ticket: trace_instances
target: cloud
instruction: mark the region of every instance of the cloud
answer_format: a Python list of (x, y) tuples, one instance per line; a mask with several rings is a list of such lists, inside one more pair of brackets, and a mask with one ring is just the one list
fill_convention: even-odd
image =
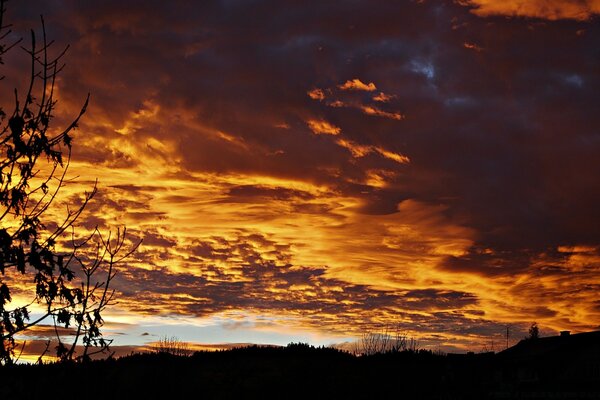
[(396, 120), (401, 120), (405, 118), (402, 114), (393, 112), (388, 112), (384, 111), (372, 106), (362, 106), (361, 108), (364, 113), (368, 115), (372, 115), (377, 116), (388, 118)]
[[(261, 235), (240, 235), (237, 239), (214, 238), (205, 243), (214, 250), (205, 253), (201, 266), (207, 270), (201, 275), (186, 273), (175, 274), (163, 268), (148, 269), (130, 269), (116, 278), (115, 289), (122, 291), (123, 304), (135, 311), (150, 314), (206, 316), (246, 309), (255, 312), (276, 314), (284, 308), (290, 314), (302, 318), (297, 321), (298, 327), (317, 327), (327, 321), (328, 329), (342, 332), (350, 326), (358, 330), (377, 325), (374, 319), (383, 312), (395, 314), (399, 318), (405, 313), (410, 313), (412, 319), (416, 318), (414, 311), (427, 314), (450, 310), (460, 310), (476, 305), (478, 300), (472, 294), (447, 290), (432, 289), (418, 290), (407, 289), (387, 290), (379, 289), (360, 284), (350, 284), (338, 278), (330, 277), (322, 267), (306, 267), (284, 263), (291, 258), (282, 255), (291, 248), (283, 248)], [(454, 318), (467, 320), (471, 318), (457, 314)], [(431, 325), (422, 320), (422, 327)], [(218, 247), (225, 253), (215, 252)]]
[(479, 52), (483, 51), (483, 48), (473, 43), (465, 42), (463, 45), (466, 49), (473, 50), (477, 52)]
[[(524, 326), (534, 318), (549, 329), (593, 329), (600, 320), (594, 294), (597, 280), (600, 192), (595, 171), (600, 170), (597, 109), (600, 65), (596, 54), (598, 27), (592, 22), (598, 7), (593, 2), (386, 2), (373, 7), (367, 0), (314, 6), (309, 13), (303, 4), (283, 1), (174, 3), (160, 1), (91, 3), (65, 0), (59, 8), (38, 0), (8, 5), (7, 19), (25, 38), (44, 13), (51, 38), (71, 45), (57, 90), (56, 129), (75, 115), (87, 93), (92, 92), (91, 104), (74, 139), (73, 176), (50, 218), (59, 217), (98, 176), (100, 191), (78, 224), (84, 228), (126, 224), (136, 236), (146, 238), (138, 255), (120, 271), (119, 289), (125, 311), (136, 322), (149, 311), (203, 319), (216, 315), (263, 314), (284, 328), (291, 319), (295, 327), (355, 334), (378, 321), (398, 322), (429, 339), (465, 345), (502, 331), (505, 324)], [(18, 51), (5, 56), (3, 91), (21, 81)], [(490, 18), (495, 15), (520, 18)]]
[(341, 146), (349, 150), (353, 156), (358, 158), (363, 157), (370, 153), (374, 151), (372, 146), (365, 145), (361, 145), (351, 141), (343, 139), (338, 139), (336, 143)]
[(392, 152), (380, 147), (368, 145), (361, 145), (351, 141), (343, 139), (339, 139), (335, 142), (340, 146), (349, 150), (353, 157), (360, 158), (365, 156), (371, 153), (378, 153), (384, 157), (399, 163), (402, 164), (409, 163), (410, 159), (406, 156), (396, 153)]
[(379, 92), (378, 94), (373, 97), (373, 99), (374, 101), (386, 103), (390, 101), (395, 98), (397, 96), (385, 94), (384, 92)]
[(583, 20), (587, 20), (600, 13), (600, 2), (596, 0), (513, 0), (504, 1), (483, 0), (458, 0), (460, 4), (468, 5), (472, 7), (472, 12), (477, 15), (485, 17), (489, 16), (498, 15), (514, 17), (523, 17), (553, 20), (566, 19)]
[(324, 91), (318, 88), (315, 88), (308, 91), (307, 94), (311, 99), (320, 101), (324, 100), (326, 96), (325, 95)]
[(374, 150), (376, 151), (386, 158), (390, 159), (397, 162), (401, 164), (409, 163), (410, 161), (409, 157), (396, 153), (390, 151), (379, 147), (375, 147)]
[(338, 135), (342, 132), (340, 128), (324, 120), (319, 120), (311, 119), (306, 122), (311, 131), (316, 134), (333, 135)]
[(369, 92), (371, 91), (375, 91), (377, 88), (373, 82), (367, 84), (363, 83), (360, 79), (357, 78), (347, 81), (343, 84), (338, 85), (339, 89), (344, 90), (365, 91)]

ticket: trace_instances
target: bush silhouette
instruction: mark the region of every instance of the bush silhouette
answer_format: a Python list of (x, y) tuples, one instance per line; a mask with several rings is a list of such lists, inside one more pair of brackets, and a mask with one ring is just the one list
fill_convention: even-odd
[(163, 336), (152, 347), (153, 351), (159, 354), (167, 354), (175, 356), (182, 357), (190, 356), (193, 353), (188, 343), (182, 341), (178, 338), (174, 336), (169, 337), (167, 336)]

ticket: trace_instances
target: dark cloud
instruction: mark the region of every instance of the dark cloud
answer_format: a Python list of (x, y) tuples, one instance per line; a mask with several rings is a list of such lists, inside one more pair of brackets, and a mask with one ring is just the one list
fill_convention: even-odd
[[(141, 142), (150, 135), (176, 140), (188, 168), (201, 170), (257, 172), (332, 183), (346, 189), (348, 181), (360, 179), (368, 168), (393, 166), (373, 156), (356, 162), (330, 140), (311, 136), (303, 121), (310, 116), (321, 116), (340, 126), (346, 136), (363, 144), (380, 144), (409, 155), (414, 161), (409, 168), (401, 168), (396, 182), (401, 189), (374, 193), (366, 212), (381, 207), (391, 213), (399, 200), (408, 196), (433, 203), (451, 197), (450, 208), (482, 233), (483, 246), (543, 248), (567, 242), (594, 242), (599, 233), (591, 216), (600, 197), (593, 175), (578, 172), (597, 169), (597, 117), (593, 106), (599, 80), (593, 26), (581, 21), (536, 25), (526, 20), (489, 21), (470, 15), (465, 8), (449, 3), (406, 3), (365, 7), (364, 3), (321, 5), (309, 12), (298, 4), (290, 6), (266, 1), (249, 4), (216, 2), (200, 6), (181, 5), (186, 12), (159, 2), (153, 7), (90, 5), (68, 2), (60, 10), (40, 5), (58, 33), (78, 38), (72, 57), (78, 60), (64, 77), (73, 85), (64, 89), (67, 98), (86, 86), (100, 98), (94, 99), (96, 113), (106, 113), (117, 126), (150, 99), (161, 106), (161, 123), (142, 124), (134, 133)], [(307, 97), (306, 91), (316, 85), (331, 87), (358, 76), (398, 96), (395, 103), (407, 116), (406, 121), (381, 120), (347, 109), (327, 108)], [(226, 132), (235, 142), (204, 135), (200, 127)], [(463, 46), (466, 41), (478, 43), (484, 51), (473, 52)], [(322, 172), (327, 168), (339, 169), (339, 178)], [(275, 127), (276, 122), (287, 122), (292, 129), (285, 130)], [(66, 26), (57, 17), (66, 15), (72, 23)], [(278, 18), (265, 18), (260, 11), (267, 10)], [(94, 82), (96, 76), (104, 78), (105, 82)], [(553, 52), (543, 44), (552, 42)], [(582, 36), (575, 33), (582, 29), (588, 32)]]

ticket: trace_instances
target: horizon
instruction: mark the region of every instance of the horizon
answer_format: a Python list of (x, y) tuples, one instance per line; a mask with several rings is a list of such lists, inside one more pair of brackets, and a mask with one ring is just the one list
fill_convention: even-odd
[[(69, 44), (57, 85), (56, 130), (73, 120), (90, 92), (91, 101), (74, 134), (69, 178), (48, 218), (58, 218), (98, 181), (98, 192), (76, 223), (78, 231), (127, 227), (130, 243), (143, 240), (139, 249), (120, 266), (112, 284), (118, 302), (105, 309), (103, 333), (117, 347), (145, 348), (163, 337), (175, 337), (198, 348), (236, 344), (285, 345), (296, 341), (326, 347), (356, 341), (365, 333), (394, 330), (415, 338), (423, 349), (452, 352), (502, 349), (519, 341), (535, 321), (544, 337), (568, 330), (573, 334), (600, 329), (600, 303), (595, 297), (600, 284), (600, 157), (600, 105), (599, 6), (597, 1), (538, 0), (534, 1), (447, 0), (302, 4), (293, 1), (121, 2), (84, 3), (69, 0), (54, 4), (37, 0), (26, 3), (8, 2), (5, 21), (13, 26), (10, 38), (29, 38), (29, 29), (41, 32), (40, 13), (56, 53)], [(22, 87), (27, 74), (25, 53), (15, 47), (3, 56), (3, 94)], [(42, 326), (23, 336), (36, 349), (55, 332)], [(14, 98), (5, 95), (0, 106), (9, 111)]]

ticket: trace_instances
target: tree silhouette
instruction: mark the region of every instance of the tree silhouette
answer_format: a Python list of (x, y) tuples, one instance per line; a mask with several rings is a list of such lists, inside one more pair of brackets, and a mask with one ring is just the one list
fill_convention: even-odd
[(533, 322), (530, 327), (528, 331), (529, 334), (528, 339), (538, 339), (539, 337), (539, 328), (536, 322)]
[[(75, 235), (74, 224), (97, 191), (97, 184), (84, 194), (79, 204), (71, 204), (62, 220), (49, 220), (49, 211), (65, 181), (71, 157), (72, 135), (88, 106), (89, 93), (80, 110), (70, 124), (58, 131), (50, 125), (57, 102), (55, 95), (55, 81), (64, 65), (61, 61), (69, 46), (52, 57), (49, 50), (53, 43), (47, 39), (45, 26), (42, 18), (42, 39), (38, 45), (35, 31), (31, 30), (31, 42), (27, 47), (21, 46), (30, 60), (29, 81), (24, 94), (14, 89), (14, 109), (8, 114), (0, 108), (0, 364), (10, 364), (14, 362), (15, 351), (18, 345), (15, 336), (51, 318), (56, 334), (56, 356), (62, 360), (85, 360), (97, 352), (107, 351), (110, 341), (104, 339), (100, 331), (103, 324), (101, 313), (110, 304), (115, 292), (109, 289), (115, 274), (115, 264), (131, 254), (139, 245), (126, 240), (126, 229), (116, 231), (116, 235), (103, 235), (97, 228), (89, 235), (82, 237)], [(5, 53), (23, 41), (19, 40), (4, 44), (10, 36), (10, 26), (3, 24), (6, 0), (0, 0), (0, 64)], [(74, 329), (74, 336), (68, 341), (63, 340), (56, 326)], [(15, 307), (13, 300), (15, 290), (26, 300)], [(30, 310), (36, 306), (38, 310), (34, 318)], [(47, 342), (46, 349), (39, 359), (49, 350), (51, 342)], [(83, 350), (79, 352), (77, 348), (80, 338)]]

